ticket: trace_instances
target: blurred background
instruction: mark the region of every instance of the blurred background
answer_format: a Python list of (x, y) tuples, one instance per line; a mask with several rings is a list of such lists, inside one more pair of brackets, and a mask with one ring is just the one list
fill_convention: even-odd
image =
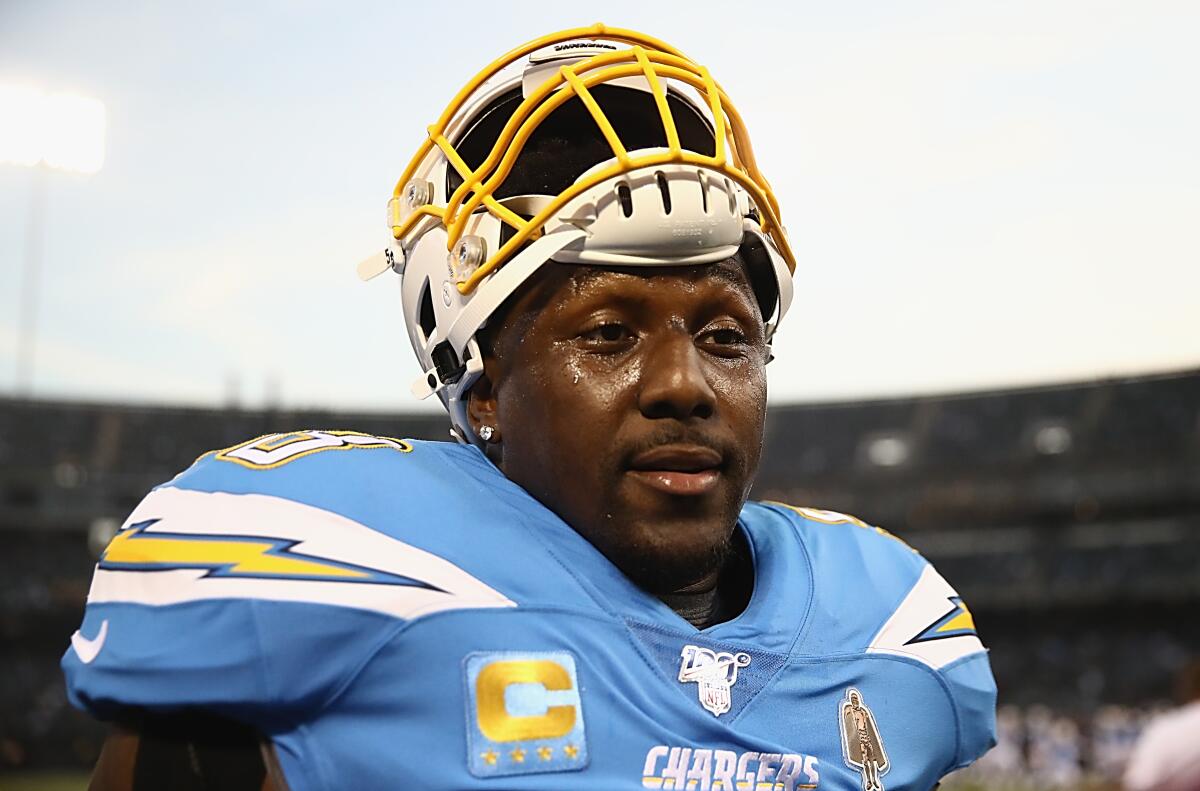
[(1189, 2), (757, 3), (751, 15), (722, 4), (606, 2), (603, 9), (291, 2), (179, 4), (0, 0), (0, 533), (8, 548), (0, 557), (0, 788), (82, 788), (105, 731), (66, 704), (57, 662), (78, 623), (96, 555), (142, 495), (208, 450), (271, 431), (338, 427), (395, 436), (446, 439), (447, 425), (435, 403), (411, 401), (407, 386), (419, 374), (403, 332), (395, 284), (356, 281), (353, 265), (385, 244), (384, 205), (404, 165), (454, 91), (490, 59), (536, 35), (598, 21), (653, 33), (711, 68), (745, 118), (800, 257), (796, 304), (776, 339), (767, 452), (754, 496), (851, 513), (896, 532), (929, 557), (971, 605), (1001, 686), (1001, 746), (954, 782), (959, 789), (1117, 788), (1130, 748), (1150, 716), (1183, 702), (1178, 685), (1200, 648), (1200, 240), (1200, 106), (1194, 100), (1200, 8)]

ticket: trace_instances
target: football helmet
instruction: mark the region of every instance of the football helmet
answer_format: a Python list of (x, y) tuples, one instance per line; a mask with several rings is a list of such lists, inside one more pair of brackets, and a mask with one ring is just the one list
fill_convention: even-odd
[[(452, 434), (461, 441), (479, 443), (466, 417), (467, 393), (484, 368), (476, 335), (508, 297), (548, 262), (630, 266), (671, 266), (712, 263), (739, 253), (750, 271), (769, 338), (790, 305), (795, 261), (780, 220), (776, 199), (758, 167), (741, 116), (709, 72), (666, 43), (638, 32), (597, 25), (551, 34), (517, 47), (484, 68), (450, 102), (406, 167), (386, 208), (391, 246), (358, 266), (364, 280), (391, 269), (400, 275), (402, 304), (410, 341), (425, 372), (412, 388), (419, 399), (437, 393), (451, 414)], [(553, 160), (553, 171), (570, 172), (569, 180), (552, 183), (545, 165), (523, 167), (522, 155), (540, 149)]]

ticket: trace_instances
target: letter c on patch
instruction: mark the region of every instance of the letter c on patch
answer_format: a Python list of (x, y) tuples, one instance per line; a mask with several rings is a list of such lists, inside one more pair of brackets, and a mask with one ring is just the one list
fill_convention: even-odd
[(510, 714), (506, 705), (506, 690), (514, 684), (538, 684), (548, 691), (570, 691), (573, 687), (570, 673), (559, 663), (549, 660), (512, 660), (491, 662), (479, 671), (475, 685), (478, 727), (485, 737), (496, 742), (507, 742), (552, 739), (559, 738), (571, 732), (575, 725), (577, 713), (574, 705), (550, 706), (542, 715), (518, 716)]

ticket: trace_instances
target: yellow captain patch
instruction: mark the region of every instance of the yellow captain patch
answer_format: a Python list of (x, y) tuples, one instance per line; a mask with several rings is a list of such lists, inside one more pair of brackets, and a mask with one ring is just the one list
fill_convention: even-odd
[(487, 777), (582, 770), (589, 763), (580, 689), (574, 657), (566, 651), (543, 652), (487, 652), (470, 654), (464, 661), (468, 702), (468, 768), (476, 777)]

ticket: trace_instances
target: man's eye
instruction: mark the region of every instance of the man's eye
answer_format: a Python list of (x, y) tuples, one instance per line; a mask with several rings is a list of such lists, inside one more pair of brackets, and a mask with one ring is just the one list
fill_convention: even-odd
[(710, 343), (723, 346), (730, 346), (743, 344), (747, 342), (746, 336), (740, 331), (734, 328), (718, 328), (711, 330), (705, 334), (705, 340)]
[(613, 343), (626, 340), (631, 337), (631, 331), (621, 323), (609, 322), (600, 325), (584, 333), (582, 337), (589, 340), (597, 341), (607, 343)]

